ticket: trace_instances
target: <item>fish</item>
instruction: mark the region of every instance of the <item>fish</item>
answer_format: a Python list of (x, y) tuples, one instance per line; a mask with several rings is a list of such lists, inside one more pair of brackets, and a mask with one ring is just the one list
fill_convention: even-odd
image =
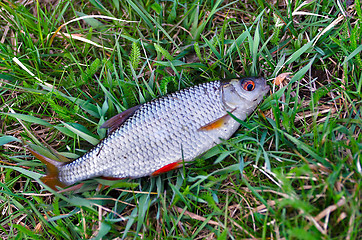
[(100, 128), (109, 128), (108, 136), (87, 153), (71, 162), (61, 162), (44, 156), (33, 150), (28, 148), (33, 155), (46, 165), (48, 174), (40, 179), (43, 183), (53, 189), (64, 188), (84, 180), (99, 177), (112, 179), (137, 178), (148, 176), (155, 176), (178, 168), (188, 163), (223, 141), (229, 139), (239, 128), (240, 124), (235, 118), (245, 120), (255, 109), (270, 89), (263, 77), (247, 77), (212, 81), (190, 87), (140, 105), (135, 106), (120, 113), (106, 121)]

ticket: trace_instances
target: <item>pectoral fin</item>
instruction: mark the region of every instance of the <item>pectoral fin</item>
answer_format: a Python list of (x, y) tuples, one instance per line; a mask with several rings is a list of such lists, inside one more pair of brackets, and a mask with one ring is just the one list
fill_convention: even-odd
[(109, 128), (109, 132), (112, 132), (122, 125), (126, 120), (130, 117), (139, 109), (141, 105), (137, 105), (122, 112), (114, 116), (105, 122), (100, 128)]
[(232, 118), (229, 114), (225, 114), (225, 115), (203, 126), (198, 129), (200, 131), (208, 131), (221, 128), (225, 126), (230, 119), (232, 119)]

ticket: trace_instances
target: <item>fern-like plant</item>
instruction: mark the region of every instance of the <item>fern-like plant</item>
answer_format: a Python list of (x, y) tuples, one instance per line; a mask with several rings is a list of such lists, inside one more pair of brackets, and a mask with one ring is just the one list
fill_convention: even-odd
[(159, 83), (161, 94), (163, 95), (167, 94), (168, 90), (168, 85), (171, 81), (174, 85), (175, 86), (177, 86), (176, 77), (174, 76), (170, 76), (163, 78)]
[(140, 49), (137, 42), (133, 42), (132, 45), (130, 57), (131, 67), (132, 65), (133, 69), (136, 69), (137, 68), (140, 62), (140, 58), (141, 52), (140, 54)]
[(155, 46), (156, 51), (168, 60), (170, 61), (174, 60), (174, 59), (169, 52), (160, 45), (156, 43), (154, 43), (154, 48)]

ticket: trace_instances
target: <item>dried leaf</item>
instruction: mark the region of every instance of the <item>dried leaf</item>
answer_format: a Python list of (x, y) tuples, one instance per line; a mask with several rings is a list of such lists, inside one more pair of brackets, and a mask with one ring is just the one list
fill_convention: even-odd
[(287, 78), (288, 78), (291, 73), (292, 72), (288, 72), (286, 73), (282, 73), (277, 76), (273, 82), (275, 85), (279, 85)]

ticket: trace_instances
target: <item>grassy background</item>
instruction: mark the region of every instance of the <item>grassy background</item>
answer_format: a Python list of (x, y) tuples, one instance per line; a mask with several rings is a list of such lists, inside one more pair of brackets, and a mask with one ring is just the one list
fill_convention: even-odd
[[(142, 239), (355, 239), (362, 238), (361, 199), (361, 161), (362, 139), (361, 129), (362, 47), (362, 15), (360, 0), (352, 1), (205, 1), (201, 0), (157, 1), (116, 0), (110, 1), (60, 1), (27, 1), (25, 6), (13, 1), (0, 2), (0, 114), (1, 118), (0, 153), (0, 237), (4, 239), (71, 239), (88, 238), (99, 239), (130, 238)], [(98, 128), (106, 119), (128, 108), (190, 85), (221, 78), (251, 75), (266, 76), (272, 91), (260, 106), (245, 122), (233, 138), (212, 149), (188, 167), (156, 177), (113, 182), (97, 179), (85, 181), (81, 190), (60, 194), (45, 188), (38, 179), (44, 172), (44, 166), (24, 149), (22, 141), (30, 143), (42, 153), (49, 154), (49, 145), (68, 158), (74, 158), (83, 154), (105, 136), (106, 132)], [(112, 186), (99, 188), (98, 183)]]

